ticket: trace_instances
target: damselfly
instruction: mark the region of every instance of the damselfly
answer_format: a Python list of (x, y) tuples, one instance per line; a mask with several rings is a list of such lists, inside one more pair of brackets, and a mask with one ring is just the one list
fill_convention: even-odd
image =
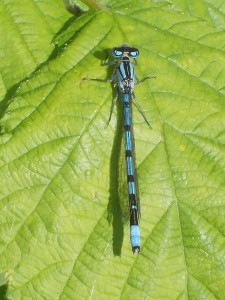
[[(139, 50), (136, 48), (130, 47), (126, 45), (121, 46), (112, 49), (112, 57), (120, 59), (118, 60), (106, 63), (109, 64), (117, 64), (114, 72), (110, 80), (116, 82), (117, 87), (122, 99), (123, 105), (124, 122), (125, 144), (125, 153), (126, 161), (127, 177), (129, 200), (130, 224), (130, 237), (132, 249), (133, 253), (139, 253), (141, 244), (140, 239), (140, 230), (139, 225), (140, 211), (138, 187), (135, 156), (135, 146), (133, 130), (132, 111), (132, 99), (135, 99), (135, 104), (141, 113), (143, 117), (148, 124), (150, 126), (141, 109), (136, 100), (134, 92), (134, 84), (136, 78), (133, 66), (130, 60), (130, 57), (134, 59), (135, 64), (136, 62), (135, 58), (139, 56)], [(108, 122), (109, 123), (114, 106), (118, 96), (117, 94), (112, 103), (110, 116)]]
[[(134, 103), (143, 117), (147, 124), (151, 127), (135, 97), (134, 88), (135, 80), (140, 83), (135, 74), (133, 64), (137, 64), (135, 58), (139, 56), (139, 49), (124, 45), (120, 45), (122, 46), (113, 48), (111, 54), (117, 60), (105, 62), (105, 65), (111, 65), (115, 64), (117, 65), (109, 82), (115, 82), (123, 103), (124, 124), (125, 140), (125, 153), (126, 163), (127, 177), (129, 200), (130, 226), (130, 239), (133, 253), (139, 253), (141, 244), (140, 237), (139, 218), (140, 220), (140, 206), (138, 185), (135, 156), (135, 144), (133, 131), (132, 108), (132, 101), (134, 98)], [(109, 124), (114, 107), (118, 97), (118, 92), (112, 102), (110, 114), (107, 124)], [(130, 57), (134, 59), (134, 63), (130, 62)], [(89, 80), (106, 81), (99, 79), (91, 79)], [(146, 77), (142, 82), (149, 78), (152, 77)]]

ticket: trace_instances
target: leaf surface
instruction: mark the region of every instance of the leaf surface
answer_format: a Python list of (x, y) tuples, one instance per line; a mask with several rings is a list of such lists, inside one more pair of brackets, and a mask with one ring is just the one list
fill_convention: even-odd
[[(225, 281), (225, 217), (225, 171), (225, 111), (224, 107), (225, 57), (224, 53), (225, 5), (222, 1), (102, 1), (94, 8), (79, 12), (79, 16), (71, 16), (59, 0), (51, 4), (41, 1), (14, 1), (4, 0), (0, 6), (4, 27), (0, 29), (2, 42), (0, 47), (1, 71), (0, 87), (2, 124), (2, 134), (0, 138), (0, 203), (1, 215), (0, 260), (1, 272), (6, 272), (8, 280), (8, 295), (13, 299), (182, 299), (224, 299)], [(142, 239), (141, 253), (137, 256), (132, 254), (129, 239), (129, 224), (124, 222), (124, 204), (120, 192), (120, 154), (123, 150), (121, 104), (116, 105), (109, 128), (104, 128), (109, 116), (111, 103), (115, 92), (114, 86), (101, 81), (84, 80), (84, 78), (109, 79), (114, 68), (103, 66), (107, 50), (123, 44), (128, 44), (139, 48), (141, 53), (136, 71), (139, 78), (155, 77), (135, 86), (135, 94), (153, 129), (149, 128), (134, 105), (135, 142), (141, 204), (141, 220), (140, 224)], [(91, 7), (91, 1), (84, 1), (85, 7)]]

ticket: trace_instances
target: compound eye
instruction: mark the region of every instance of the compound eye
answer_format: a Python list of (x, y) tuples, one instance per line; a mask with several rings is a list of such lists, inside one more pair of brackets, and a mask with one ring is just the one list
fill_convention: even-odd
[(114, 48), (112, 51), (112, 55), (115, 57), (121, 57), (123, 53), (123, 50), (122, 52), (120, 48)]
[(139, 50), (136, 48), (131, 48), (129, 52), (129, 55), (134, 58), (138, 56), (139, 56)]

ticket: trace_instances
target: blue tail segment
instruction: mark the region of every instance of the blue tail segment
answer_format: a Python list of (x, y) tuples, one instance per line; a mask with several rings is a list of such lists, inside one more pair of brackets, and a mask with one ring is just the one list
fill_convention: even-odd
[(139, 253), (140, 251), (140, 229), (138, 225), (131, 225), (130, 227), (130, 231), (131, 243), (132, 249), (134, 253)]

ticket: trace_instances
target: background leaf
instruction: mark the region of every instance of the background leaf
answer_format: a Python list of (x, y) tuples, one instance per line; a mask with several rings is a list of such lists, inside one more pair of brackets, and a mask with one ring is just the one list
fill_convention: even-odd
[[(0, 94), (1, 98), (2, 132), (0, 143), (1, 220), (0, 259), (1, 272), (6, 272), (8, 283), (8, 294), (11, 299), (209, 299), (224, 299), (225, 279), (224, 214), (225, 195), (224, 170), (225, 161), (224, 56), (225, 5), (222, 1), (108, 1), (99, 3), (95, 10), (88, 9), (90, 1), (85, 1), (86, 10), (80, 10), (73, 16), (67, 12), (62, 2), (24, 1), (3, 0), (0, 6), (2, 19), (0, 52), (1, 66)], [(151, 131), (138, 111), (134, 108), (136, 147), (142, 214), (141, 222), (142, 246), (140, 256), (133, 255), (130, 247), (129, 236), (129, 224), (123, 222), (124, 208), (120, 195), (120, 157), (122, 136), (121, 131), (121, 108), (119, 102), (108, 128), (104, 130), (115, 88), (108, 83), (85, 80), (83, 78), (109, 79), (113, 69), (100, 65), (106, 56), (106, 50), (125, 43), (139, 47), (141, 54), (136, 69), (139, 79), (149, 76), (157, 76), (135, 87), (136, 96), (152, 126)]]

